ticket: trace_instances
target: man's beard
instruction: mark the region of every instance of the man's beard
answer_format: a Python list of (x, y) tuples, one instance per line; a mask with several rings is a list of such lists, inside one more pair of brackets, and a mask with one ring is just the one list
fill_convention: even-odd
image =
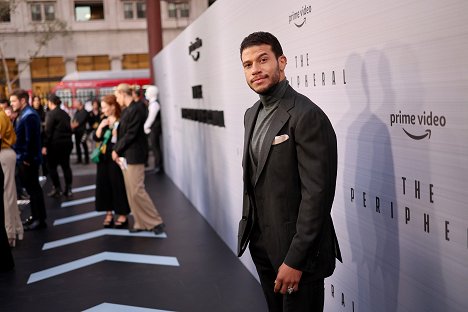
[(272, 78), (271, 81), (270, 85), (268, 85), (266, 89), (262, 91), (256, 91), (252, 85), (250, 83), (249, 86), (254, 92), (255, 92), (260, 95), (268, 95), (270, 91), (276, 87), (276, 86), (280, 81), (280, 73), (278, 65), (276, 69), (276, 70), (271, 78)]

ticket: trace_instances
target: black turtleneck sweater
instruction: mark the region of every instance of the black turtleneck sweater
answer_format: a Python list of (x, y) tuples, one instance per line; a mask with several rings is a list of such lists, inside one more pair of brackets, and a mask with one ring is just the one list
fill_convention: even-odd
[(260, 99), (262, 104), (260, 108), (250, 142), (250, 155), (252, 167), (252, 179), (255, 175), (255, 174), (262, 145), (266, 134), (270, 126), (277, 108), (289, 84), (287, 80), (284, 79), (265, 93), (260, 95)]

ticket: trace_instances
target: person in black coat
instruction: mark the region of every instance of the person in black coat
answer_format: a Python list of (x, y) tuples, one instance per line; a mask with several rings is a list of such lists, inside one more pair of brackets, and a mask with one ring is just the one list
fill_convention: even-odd
[(75, 139), (75, 143), (77, 158), (76, 164), (82, 163), (82, 149), (83, 147), (84, 159), (84, 163), (87, 164), (89, 163), (89, 154), (87, 142), (87, 134), (88, 116), (89, 116), (88, 112), (85, 108), (81, 100), (75, 99), (73, 102), (77, 110), (73, 118), (71, 126), (74, 133)]
[[(107, 211), (103, 224), (104, 228), (109, 228), (113, 226), (116, 228), (123, 228), (128, 226), (128, 221), (127, 216), (130, 212), (130, 209), (126, 193), (123, 175), (121, 170), (117, 163), (112, 160), (112, 151), (117, 138), (117, 131), (121, 111), (114, 95), (107, 95), (102, 98), (102, 111), (105, 116), (99, 124), (93, 138), (97, 142), (104, 142), (107, 131), (110, 136), (106, 143), (104, 148), (101, 147), (101, 154), (97, 163), (96, 186), (96, 211)], [(114, 221), (114, 212), (117, 217)]]
[[(44, 133), (45, 119), (46, 113), (44, 108), (41, 102), (41, 98), (37, 95), (32, 96), (32, 105), (33, 109), (37, 112), (40, 117), (41, 123), (41, 138), (43, 146), (44, 146)], [(47, 159), (46, 155), (43, 155), (43, 160), (41, 166), (42, 172), (42, 176), (48, 176)]]
[(72, 133), (69, 116), (65, 111), (60, 108), (61, 101), (59, 97), (51, 93), (48, 98), (48, 106), (49, 110), (46, 117), (44, 136), (44, 146), (42, 150), (43, 155), (47, 155), (49, 174), (53, 184), (53, 190), (46, 195), (57, 198), (62, 195), (62, 190), (57, 168), (60, 165), (64, 174), (65, 184), (65, 190), (63, 194), (68, 197), (72, 195), (72, 171), (70, 165), (70, 155), (73, 148), (72, 138), (71, 140)]
[(261, 98), (245, 112), (244, 124), (245, 128), (243, 162), (244, 193), (242, 218), (239, 223), (238, 246), (238, 256), (242, 255), (248, 245), (259, 276), (266, 300), (270, 311), (322, 311), (324, 303), (324, 279), (332, 274), (335, 268), (335, 259), (342, 260), (333, 222), (330, 214), (335, 194), (337, 167), (337, 141), (332, 125), (325, 113), (307, 97), (295, 91), (289, 84), (285, 76), (286, 59), (278, 39), (269, 33), (257, 32), (246, 37), (241, 44), (240, 54), (247, 84)]
[(156, 234), (160, 234), (164, 232), (165, 225), (162, 218), (149, 195), (146, 191), (144, 182), (145, 176), (144, 165), (146, 160), (147, 140), (143, 126), (147, 116), (147, 110), (145, 104), (141, 102), (135, 102), (132, 97), (132, 90), (128, 84), (119, 84), (116, 89), (115, 94), (118, 103), (122, 106), (126, 107), (122, 115), (118, 130), (118, 138), (112, 153), (112, 159), (118, 163), (122, 168), (128, 199), (134, 220), (134, 224), (130, 232), (147, 231), (152, 231)]

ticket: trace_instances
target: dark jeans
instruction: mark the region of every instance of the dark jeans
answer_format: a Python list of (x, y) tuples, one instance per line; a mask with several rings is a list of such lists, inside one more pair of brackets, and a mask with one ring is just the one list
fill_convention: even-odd
[(35, 164), (26, 165), (23, 163), (18, 163), (18, 171), (20, 179), (22, 184), (26, 189), (30, 197), (31, 215), (34, 220), (38, 220), (43, 221), (46, 219), (46, 213), (43, 192), (41, 187), (39, 183), (39, 166)]
[(66, 191), (72, 184), (72, 173), (70, 165), (70, 156), (73, 146), (72, 141), (67, 143), (58, 143), (54, 144), (48, 148), (47, 158), (50, 177), (55, 188), (60, 189), (61, 187), (59, 176), (57, 170), (58, 165), (60, 165), (64, 174), (65, 184)]
[(86, 131), (79, 131), (75, 132), (75, 143), (77, 156), (77, 160), (78, 162), (82, 162), (82, 152), (81, 147), (83, 147), (84, 157), (85, 162), (88, 163), (89, 161), (89, 155), (88, 146), (86, 141), (86, 137), (87, 137)]
[(281, 293), (274, 293), (274, 282), (278, 273), (273, 267), (264, 248), (259, 230), (255, 226), (255, 229), (251, 236), (249, 247), (251, 254), (253, 260), (260, 278), (261, 285), (267, 302), (268, 308), (270, 312), (319, 312), (323, 311), (324, 301), (324, 279), (315, 280), (311, 280), (307, 272), (303, 272), (301, 279), (298, 286), (298, 291), (291, 294), (282, 295)]

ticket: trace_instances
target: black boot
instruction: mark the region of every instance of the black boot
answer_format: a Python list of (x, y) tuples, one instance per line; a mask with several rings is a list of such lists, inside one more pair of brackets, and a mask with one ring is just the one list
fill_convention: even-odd
[(72, 190), (72, 189), (71, 185), (67, 185), (63, 194), (63, 195), (67, 197), (71, 197), (73, 195)]
[(47, 192), (47, 196), (56, 198), (60, 198), (62, 196), (62, 192), (60, 186), (59, 188), (53, 187), (53, 188), (48, 194)]

